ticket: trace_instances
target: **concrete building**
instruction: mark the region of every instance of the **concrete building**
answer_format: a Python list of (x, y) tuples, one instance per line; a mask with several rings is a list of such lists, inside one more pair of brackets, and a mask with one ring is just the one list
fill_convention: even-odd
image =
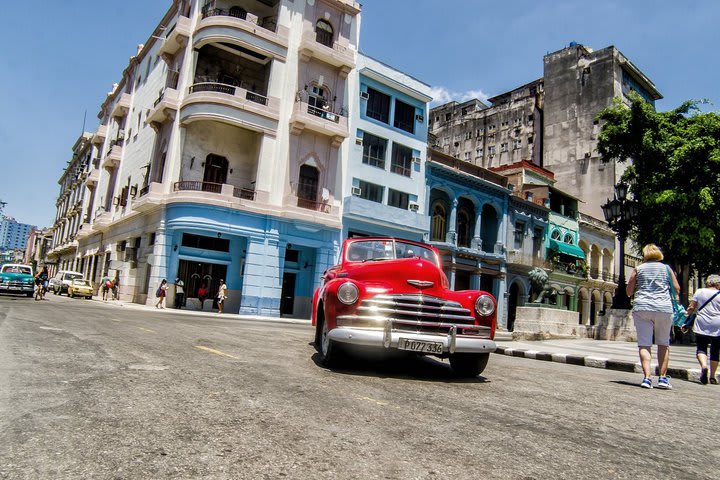
[(624, 167), (613, 163), (605, 164), (601, 162), (597, 149), (597, 141), (601, 126), (595, 117), (605, 108), (611, 105), (614, 98), (626, 98), (630, 91), (636, 92), (652, 104), (662, 96), (652, 82), (614, 46), (595, 51), (589, 47), (573, 43), (567, 47), (543, 57), (543, 77), (510, 91), (488, 99), (490, 107), (477, 100), (462, 103), (452, 102), (435, 108), (431, 111), (430, 130), (435, 140), (433, 146), (452, 156), (489, 168), (510, 164), (526, 160), (548, 169), (555, 174), (557, 188), (582, 200), (580, 211), (595, 218), (602, 218), (601, 204), (613, 196), (613, 187), (618, 180)]
[(27, 238), (34, 226), (17, 222), (15, 218), (8, 216), (3, 216), (0, 220), (0, 250), (24, 250), (26, 246)]
[(481, 167), (456, 159), (430, 148), (426, 165), (427, 212), (430, 217), (429, 242), (440, 250), (444, 269), (452, 290), (479, 289), (492, 293), (498, 301), (498, 328), (506, 328), (506, 285), (507, 277), (506, 260), (508, 200), (510, 192), (506, 178)]
[[(224, 311), (279, 316), (309, 317), (312, 293), (322, 272), (336, 261), (342, 233), (343, 163), (348, 151), (349, 78), (356, 67), (361, 6), (350, 0), (240, 0), (234, 1), (176, 0), (134, 55), (99, 110), (100, 125), (91, 140), (99, 151), (99, 163), (89, 174), (96, 177), (91, 213), (77, 235), (79, 257), (96, 283), (103, 274), (120, 278), (120, 298), (146, 304), (162, 279), (184, 281), (188, 308), (209, 309), (222, 279), (230, 290)], [(207, 290), (209, 299), (200, 304), (200, 288)]]
[(92, 134), (85, 132), (77, 140), (72, 149), (72, 157), (68, 162), (58, 182), (60, 186), (56, 204), (56, 215), (54, 223), (50, 230), (52, 237), (52, 245), (44, 260), (52, 273), (62, 270), (70, 270), (83, 272), (86, 267), (82, 257), (78, 255), (78, 243), (77, 234), (87, 222), (92, 208), (93, 196), (88, 194), (88, 189), (91, 193), (97, 180), (97, 165), (99, 161), (97, 154), (97, 148), (91, 142)]
[(41, 229), (34, 228), (30, 233), (25, 251), (24, 262), (25, 263), (32, 266), (34, 272), (37, 272), (39, 267), (47, 265), (47, 253), (49, 252), (52, 245), (52, 229), (49, 228)]
[(351, 138), (345, 171), (343, 191), (343, 238), (361, 235), (385, 235), (417, 240), (427, 239), (429, 229), (424, 182), (427, 145), (427, 122), (428, 104), (431, 100), (431, 87), (370, 57), (360, 54), (358, 58), (357, 68), (351, 78), (352, 84), (350, 127)]

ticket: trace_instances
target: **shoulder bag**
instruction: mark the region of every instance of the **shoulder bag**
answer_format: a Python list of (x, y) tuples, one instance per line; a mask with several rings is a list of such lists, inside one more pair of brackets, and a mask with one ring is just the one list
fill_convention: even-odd
[(714, 299), (720, 294), (720, 289), (711, 297), (700, 306), (693, 314), (689, 315), (685, 322), (680, 327), (683, 332), (690, 330), (693, 326), (695, 322), (698, 313)]
[(687, 320), (687, 313), (683, 305), (678, 301), (677, 296), (672, 279), (672, 275), (669, 266), (666, 265), (665, 264), (668, 276), (668, 281), (670, 286), (671, 300), (673, 312), (672, 317), (673, 325), (678, 327), (682, 327)]

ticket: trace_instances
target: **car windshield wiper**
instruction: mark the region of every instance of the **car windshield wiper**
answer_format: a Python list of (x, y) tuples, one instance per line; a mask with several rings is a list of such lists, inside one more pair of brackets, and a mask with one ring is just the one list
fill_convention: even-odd
[(379, 261), (390, 260), (390, 258), (384, 257), (378, 257), (376, 258), (364, 259), (362, 263), (375, 261)]

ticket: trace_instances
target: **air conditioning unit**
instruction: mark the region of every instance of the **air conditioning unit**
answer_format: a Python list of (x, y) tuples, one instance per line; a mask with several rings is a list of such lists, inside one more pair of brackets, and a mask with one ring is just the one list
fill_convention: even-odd
[(409, 204), (408, 208), (410, 211), (417, 212), (419, 211), (419, 204), (415, 202), (409, 202)]
[(117, 134), (117, 139), (120, 140), (124, 140), (125, 136), (125, 131), (123, 130), (119, 130)]
[(421, 162), (421, 158), (419, 157), (414, 156), (411, 158), (412, 162), (416, 163), (420, 163)]
[(415, 114), (415, 119), (420, 122), (424, 122), (424, 116), (419, 114), (417, 114), (416, 116)]
[(354, 186), (351, 188), (351, 192), (353, 196), (360, 196), (362, 191), (361, 192), (361, 188), (356, 186)]
[(366, 100), (370, 99), (369, 98), (369, 93), (367, 92), (360, 92), (360, 98)]
[(117, 197), (113, 197), (112, 204), (116, 206), (118, 206), (120, 202), (120, 198), (116, 196)]
[(357, 137), (355, 141), (356, 145), (362, 146), (363, 144), (363, 139), (358, 137)]

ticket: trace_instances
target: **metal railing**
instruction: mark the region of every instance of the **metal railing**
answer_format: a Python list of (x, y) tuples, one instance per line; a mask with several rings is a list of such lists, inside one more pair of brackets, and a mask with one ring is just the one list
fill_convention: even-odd
[(340, 118), (340, 114), (314, 106), (308, 104), (307, 113), (324, 119), (335, 123), (339, 123)]
[(301, 208), (317, 211), (324, 213), (330, 213), (330, 205), (326, 203), (319, 201), (298, 197), (297, 206)]
[(189, 93), (209, 92), (220, 93), (235, 96), (238, 89), (245, 92), (244, 96), (246, 100), (266, 106), (268, 105), (269, 101), (267, 96), (258, 93), (243, 89), (243, 87), (219, 82), (207, 81), (193, 84), (189, 88)]
[(218, 183), (199, 181), (180, 181), (174, 183), (173, 188), (174, 191), (200, 191), (212, 193), (221, 193), (222, 189), (222, 184)]
[(149, 184), (144, 186), (141, 188), (140, 188), (138, 196), (141, 197), (145, 195), (149, 192), (150, 187)]
[(243, 9), (237, 8), (226, 9), (214, 8), (203, 8), (201, 15), (203, 19), (216, 16), (226, 16), (246, 21), (272, 32), (276, 32), (277, 28), (277, 17), (273, 16), (264, 17), (260, 17)]
[(254, 201), (256, 197), (256, 191), (253, 189), (238, 187), (233, 187), (233, 196), (237, 198), (243, 199), (250, 200)]

